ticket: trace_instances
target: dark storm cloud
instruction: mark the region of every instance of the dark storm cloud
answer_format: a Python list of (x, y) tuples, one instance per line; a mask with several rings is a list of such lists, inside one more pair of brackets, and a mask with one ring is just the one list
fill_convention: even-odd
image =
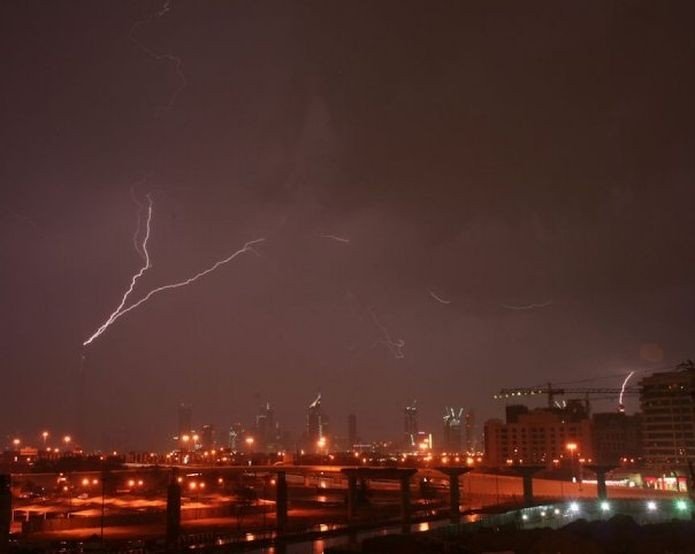
[[(102, 433), (130, 437), (131, 444), (164, 443), (177, 401), (193, 402), (198, 422), (250, 420), (256, 391), (277, 405), (280, 418), (299, 432), (305, 404), (321, 388), (339, 432), (348, 409), (372, 424), (365, 437), (397, 432), (402, 402), (418, 397), (428, 425), (436, 426), (443, 404), (473, 405), (485, 417), (496, 412), (486, 399), (498, 387), (613, 372), (653, 363), (639, 352), (663, 350), (663, 365), (691, 355), (694, 322), (692, 205), (695, 38), (691, 3), (439, 2), (225, 3), (173, 2), (165, 16), (152, 18), (160, 3), (17, 3), (2, 8), (1, 244), (2, 364), (8, 387), (17, 392), (0, 407), (6, 433), (53, 425), (67, 429), (73, 425), (74, 376), (83, 340), (114, 308), (139, 261), (131, 240), (136, 218), (130, 195), (151, 192), (156, 203), (151, 248), (154, 268), (142, 282), (144, 289), (190, 275), (256, 237), (267, 237), (260, 256), (247, 256), (193, 288), (162, 296), (122, 319), (88, 351), (88, 386), (94, 424), (89, 437), (98, 444)], [(180, 57), (187, 82), (170, 109), (162, 109), (180, 83), (173, 65), (153, 59), (129, 37), (135, 22), (148, 20), (135, 30), (142, 45)], [(403, 344), (404, 359), (395, 359), (371, 313)], [(19, 398), (31, 413), (19, 420)], [(510, 311), (505, 305), (545, 307)], [(442, 305), (429, 290), (452, 302)]]

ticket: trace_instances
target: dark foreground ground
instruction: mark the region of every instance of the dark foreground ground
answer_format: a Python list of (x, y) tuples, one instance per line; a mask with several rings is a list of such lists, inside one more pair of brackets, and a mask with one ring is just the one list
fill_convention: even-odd
[(404, 535), (385, 536), (365, 540), (358, 548), (339, 547), (326, 550), (326, 554), (345, 554), (349, 552), (358, 552), (372, 554), (477, 554), (481, 553), (548, 554), (695, 554), (695, 521), (677, 521), (639, 526), (628, 516), (617, 515), (606, 521), (595, 521), (577, 520), (559, 529), (539, 529), (521, 530), (513, 528), (481, 528), (475, 531), (455, 536), (448, 536), (444, 533), (437, 531)]

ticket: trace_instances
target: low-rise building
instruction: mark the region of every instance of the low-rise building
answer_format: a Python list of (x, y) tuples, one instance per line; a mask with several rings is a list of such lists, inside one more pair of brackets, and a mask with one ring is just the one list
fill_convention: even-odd
[(531, 410), (519, 408), (512, 408), (507, 411), (509, 417), (507, 421), (496, 419), (489, 420), (485, 423), (484, 434), (486, 463), (493, 466), (500, 466), (512, 464), (537, 464), (552, 467), (567, 459), (571, 462), (583, 460), (588, 461), (593, 459), (593, 448), (591, 422), (585, 411), (577, 410), (577, 404), (573, 403), (566, 408), (539, 408)]

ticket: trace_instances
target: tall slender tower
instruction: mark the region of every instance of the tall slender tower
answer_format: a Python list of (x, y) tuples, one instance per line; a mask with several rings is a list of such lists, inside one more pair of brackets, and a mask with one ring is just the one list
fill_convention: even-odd
[(320, 451), (322, 447), (318, 446), (321, 441), (325, 441), (327, 436), (327, 418), (322, 409), (321, 404), (321, 393), (319, 393), (315, 400), (309, 405), (307, 413), (307, 437), (309, 449)]
[(418, 417), (417, 413), (416, 400), (413, 400), (412, 404), (404, 408), (404, 447), (411, 447), (415, 446), (419, 429), (418, 426)]
[(357, 431), (357, 416), (353, 413), (348, 414), (348, 438), (349, 448), (353, 448), (358, 442)]

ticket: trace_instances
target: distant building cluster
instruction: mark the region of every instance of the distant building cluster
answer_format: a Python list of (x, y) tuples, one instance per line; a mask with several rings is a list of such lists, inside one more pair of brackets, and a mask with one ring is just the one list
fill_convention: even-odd
[[(695, 365), (687, 363), (674, 370), (654, 373), (643, 378), (632, 392), (639, 393), (641, 412), (628, 415), (620, 404), (613, 412), (591, 413), (589, 397), (558, 402), (552, 396), (565, 392), (550, 386), (546, 389), (531, 389), (531, 394), (548, 393), (548, 406), (532, 408), (516, 402), (506, 406), (504, 419), (489, 419), (484, 424), (482, 441), (477, 440), (475, 412), (461, 407), (446, 406), (441, 415), (441, 427), (434, 429), (422, 428), (418, 403), (414, 399), (402, 407), (402, 432), (393, 440), (365, 441), (360, 437), (357, 413), (347, 413), (343, 432), (329, 420), (321, 393), (309, 398), (304, 406), (305, 424), (299, 436), (291, 437), (281, 425), (270, 402), (258, 400), (257, 410), (249, 423), (236, 422), (220, 433), (211, 422), (195, 426), (193, 406), (185, 403), (178, 405), (173, 448), (166, 453), (146, 452), (127, 454), (128, 460), (136, 462), (173, 461), (177, 463), (247, 463), (253, 459), (324, 463), (339, 459), (361, 464), (374, 460), (380, 463), (440, 463), (482, 463), (494, 467), (529, 465), (570, 472), (573, 477), (581, 478), (583, 467), (597, 464), (611, 467), (644, 468), (644, 483), (675, 481), (676, 486), (687, 477), (695, 479), (695, 473), (690, 469), (695, 461)], [(36, 444), (27, 443), (19, 436), (9, 437), (0, 464), (9, 468), (79, 456), (115, 457), (123, 455), (115, 451), (84, 453), (73, 435), (55, 436), (44, 430), (36, 439)], [(518, 391), (503, 396), (518, 398)]]

